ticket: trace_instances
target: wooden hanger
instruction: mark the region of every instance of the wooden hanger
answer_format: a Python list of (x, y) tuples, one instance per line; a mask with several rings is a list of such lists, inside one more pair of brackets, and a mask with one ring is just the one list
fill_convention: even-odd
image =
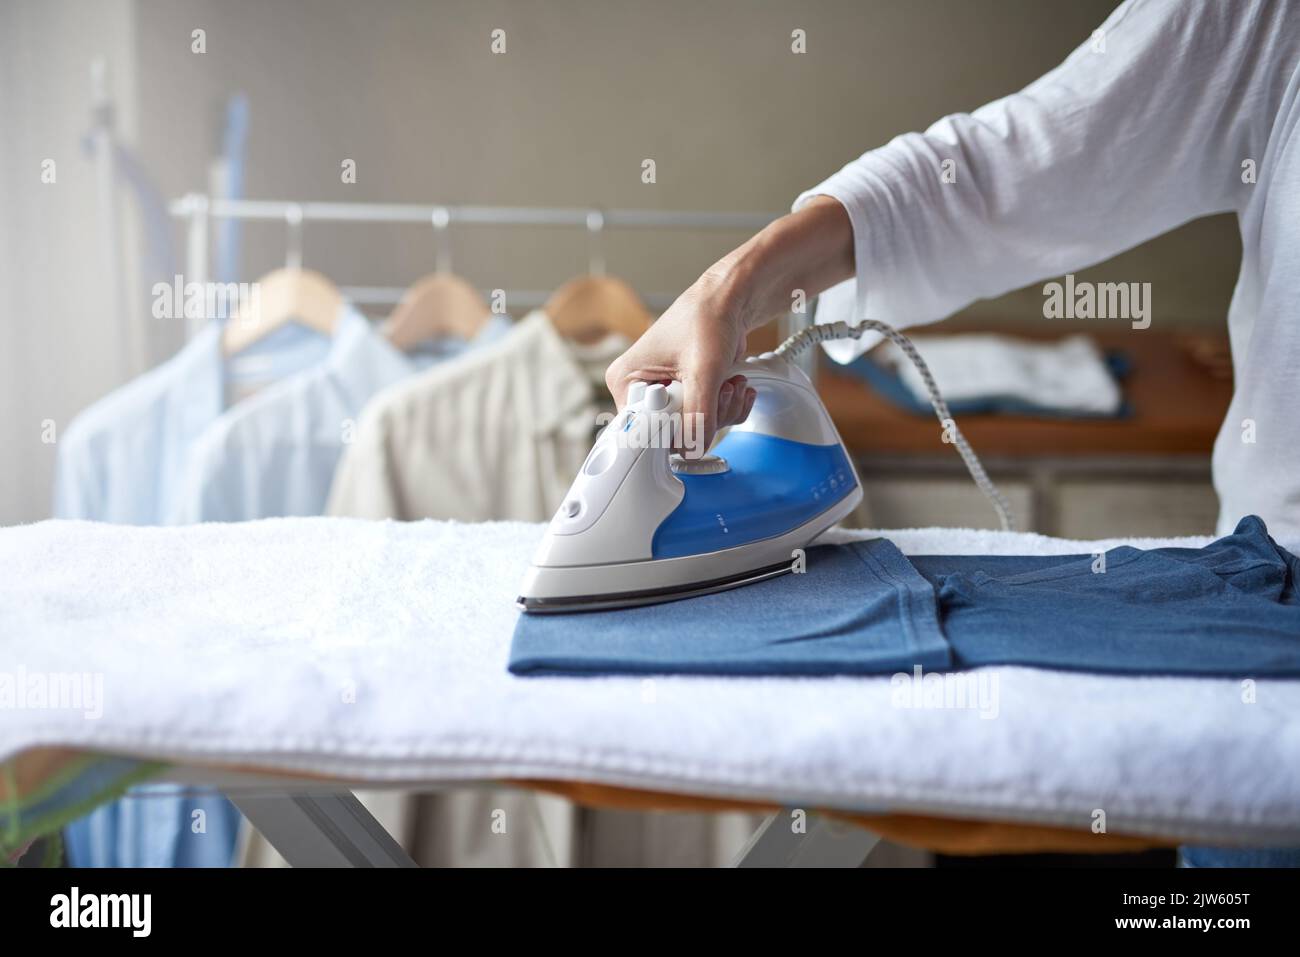
[(560, 334), (568, 340), (583, 343), (592, 343), (611, 334), (619, 334), (634, 342), (650, 327), (654, 318), (633, 289), (623, 280), (609, 276), (585, 275), (568, 281), (552, 294), (543, 308)]
[(491, 314), (487, 303), (472, 285), (460, 277), (448, 272), (436, 272), (420, 279), (409, 288), (384, 326), (385, 335), (395, 347), (408, 352), (425, 341), (451, 336), (466, 341), (474, 339), (487, 323)]
[(258, 294), (252, 303), (244, 303), (222, 330), (222, 345), (224, 356), (231, 357), (287, 323), (295, 322), (329, 337), (333, 336), (344, 298), (332, 281), (314, 270), (298, 268), (279, 268), (257, 280)]

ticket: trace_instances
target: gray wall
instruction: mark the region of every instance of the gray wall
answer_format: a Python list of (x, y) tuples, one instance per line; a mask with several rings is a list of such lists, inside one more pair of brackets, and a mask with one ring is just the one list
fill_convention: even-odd
[[(0, 525), (33, 520), (48, 516), (55, 445), (42, 442), (43, 422), (54, 421), (57, 433), (77, 411), (118, 383), (143, 360), (121, 353), (122, 332), (106, 322), (105, 291), (109, 283), (97, 230), (95, 171), (82, 152), (80, 139), (90, 126), (90, 62), (99, 55), (111, 62), (114, 83), (122, 94), (118, 120), (129, 137), (135, 132), (133, 0), (94, 2), (3, 0), (0, 4)], [(42, 162), (55, 160), (56, 182), (41, 182)]]
[[(129, 36), (114, 45), (135, 141), (168, 195), (203, 188), (222, 101), (233, 91), (247, 92), (252, 108), (246, 195), (275, 198), (783, 210), (800, 190), (890, 136), (1013, 91), (1056, 64), (1110, 13), (1111, 0), (1046, 3), (1036, 0), (435, 0), (119, 0), (112, 4), (16, 0), (16, 10), (50, 10), (23, 42), (21, 75), (7, 68), (3, 95), (60, 87), (23, 109), (20, 193), (40, 190), (32, 159), (55, 147), (69, 151), (68, 133), (82, 124), (81, 78), (87, 51), (124, 30)], [(20, 274), (37, 263), (70, 281), (43, 281), (25, 298), (0, 297), (5, 348), (17, 366), (41, 366), (49, 413), (64, 420), (122, 376), (111, 364), (80, 353), (82, 332), (96, 323), (82, 283), (96, 265), (83, 218), (69, 203), (43, 209), (64, 240), (38, 246), (19, 239), (5, 249)], [(1091, 271), (1095, 277), (1152, 281), (1159, 309), (1156, 321), (1222, 322), (1238, 263), (1235, 225), (1221, 218), (1192, 224)], [(585, 239), (565, 231), (465, 228), (454, 232), (455, 268), (484, 286), (550, 288), (585, 267)], [(306, 260), (344, 284), (405, 284), (433, 266), (433, 230), (417, 227), (325, 226), (305, 233)], [(611, 235), (606, 244), (610, 269), (649, 291), (678, 291), (741, 235)], [(39, 518), (46, 510), (50, 450), (32, 446), (31, 403), (0, 383), (5, 412), (0, 446), (24, 476), (0, 487), (0, 522)], [(279, 264), (285, 251), (281, 228), (256, 224), (246, 232), (246, 277)], [(177, 323), (140, 317), (141, 365), (166, 357), (181, 340)], [(972, 314), (1014, 318), (1040, 315), (1042, 298), (1034, 289), (973, 307)], [(507, 30), (508, 53), (494, 57), (487, 46), (493, 28)], [(790, 53), (790, 32), (807, 30), (808, 53)], [(207, 30), (207, 54), (189, 52), (194, 28)], [(657, 184), (640, 182), (642, 159), (657, 161)], [(340, 182), (340, 162), (357, 161), (358, 183)], [(0, 56), (14, 56), (15, 39), (0, 36)], [(63, 356), (70, 337), (79, 356), (75, 365)]]

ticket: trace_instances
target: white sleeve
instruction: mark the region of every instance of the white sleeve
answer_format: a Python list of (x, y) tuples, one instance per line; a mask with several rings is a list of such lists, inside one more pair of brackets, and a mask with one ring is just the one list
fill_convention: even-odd
[[(1275, 17), (1264, 0), (1129, 0), (1058, 67), (1019, 92), (967, 113), (946, 116), (923, 133), (908, 133), (859, 158), (795, 200), (795, 210), (816, 195), (830, 195), (846, 206), (854, 232), (856, 278), (823, 294), (817, 321), (871, 317), (902, 327), (937, 320), (972, 302), (1098, 262), (1196, 217), (1237, 208), (1248, 196), (1241, 177), (1243, 160), (1259, 156), (1271, 125), (1269, 55), (1275, 49), (1267, 22)], [(876, 343), (831, 343), (827, 353), (843, 363)]]

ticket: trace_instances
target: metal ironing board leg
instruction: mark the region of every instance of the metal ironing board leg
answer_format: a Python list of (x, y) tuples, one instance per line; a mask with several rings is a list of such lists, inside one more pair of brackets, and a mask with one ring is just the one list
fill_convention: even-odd
[[(418, 866), (350, 791), (336, 793), (227, 794), (239, 810), (293, 867), (414, 867)], [(768, 817), (735, 859), (734, 867), (859, 867), (879, 843), (880, 837), (867, 829), (809, 813), (800, 832), (791, 825), (796, 809), (786, 808)]]
[(413, 860), (350, 791), (328, 794), (227, 795), (239, 810), (293, 867), (417, 867)]
[(860, 866), (880, 841), (880, 837), (867, 829), (814, 814), (807, 814), (802, 834), (791, 825), (796, 809), (785, 808), (769, 817), (742, 850), (733, 865), (737, 867), (832, 867), (855, 868)]

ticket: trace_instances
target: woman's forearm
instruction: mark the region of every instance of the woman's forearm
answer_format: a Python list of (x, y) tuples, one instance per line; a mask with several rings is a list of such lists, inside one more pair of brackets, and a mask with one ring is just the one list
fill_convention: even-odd
[(724, 311), (741, 322), (746, 333), (790, 312), (799, 290), (808, 301), (824, 290), (854, 275), (853, 231), (845, 207), (829, 196), (815, 198), (800, 210), (775, 221), (717, 263), (701, 277), (700, 283), (724, 305)]

